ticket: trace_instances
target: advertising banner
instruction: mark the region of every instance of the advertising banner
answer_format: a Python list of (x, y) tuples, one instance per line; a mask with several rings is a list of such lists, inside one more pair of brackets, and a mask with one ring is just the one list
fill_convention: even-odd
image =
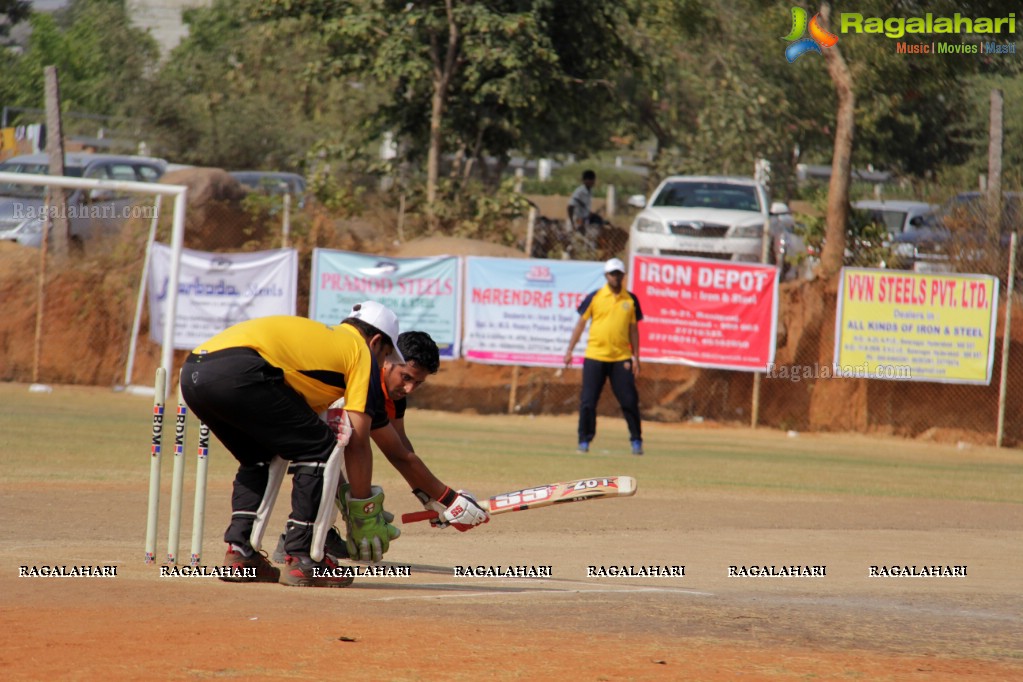
[(835, 375), (884, 379), (989, 385), (992, 374), (999, 280), (988, 275), (915, 273), (868, 269), (842, 268), (835, 333)]
[(439, 347), (443, 359), (457, 358), (460, 350), (458, 337), (460, 272), (458, 258), (453, 256), (421, 258), (391, 258), (367, 254), (314, 248), (312, 267), (309, 317), (327, 324), (336, 324), (349, 315), (353, 305), (366, 300), (374, 300), (392, 309), (398, 315), (401, 331), (422, 331), (430, 334)]
[[(466, 259), (465, 317), (464, 349), (466, 359), (481, 363), (560, 367), (578, 316), (576, 309), (586, 295), (606, 284), (602, 263), (535, 259), (513, 259), (470, 257)], [(582, 365), (587, 336), (586, 332), (575, 348), (574, 364)]]
[(633, 254), (629, 277), (629, 287), (639, 301), (644, 317), (639, 326), (641, 360), (645, 361), (686, 364), (695, 366), (745, 371), (765, 371), (774, 358), (778, 299), (777, 270), (774, 266), (707, 259)]
[[(191, 349), (235, 323), (249, 319), (275, 315), (296, 315), (297, 271), (297, 253), (293, 248), (244, 253), (213, 253), (184, 249), (181, 257), (174, 341), (174, 349)], [(167, 245), (153, 243), (149, 279), (147, 284), (150, 316), (150, 339), (161, 343), (165, 316), (165, 305), (170, 272), (171, 250)]]

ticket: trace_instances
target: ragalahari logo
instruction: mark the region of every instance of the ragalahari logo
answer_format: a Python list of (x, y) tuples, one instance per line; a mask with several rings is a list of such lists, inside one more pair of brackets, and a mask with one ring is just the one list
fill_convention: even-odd
[[(804, 54), (811, 51), (822, 54), (822, 48), (830, 48), (838, 42), (838, 36), (827, 31), (820, 25), (820, 16), (818, 12), (808, 23), (806, 10), (800, 7), (793, 7), (791, 11), (792, 17), (792, 28), (789, 35), (783, 38), (791, 43), (785, 50), (785, 57), (790, 64)], [(808, 30), (811, 37), (803, 37)]]

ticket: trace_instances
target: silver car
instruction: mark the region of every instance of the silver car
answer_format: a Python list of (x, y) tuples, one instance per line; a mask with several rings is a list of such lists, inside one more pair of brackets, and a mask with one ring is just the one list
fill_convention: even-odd
[[(118, 230), (131, 215), (131, 208), (138, 196), (104, 189), (85, 190), (67, 190), (67, 211), (72, 240), (81, 243), (100, 234)], [(12, 183), (0, 183), (0, 240), (14, 241), (27, 246), (40, 246), (42, 239), (42, 228), (47, 208), (45, 200), (46, 187)], [(161, 159), (146, 157), (82, 153), (67, 153), (65, 157), (65, 176), (109, 180), (145, 182), (156, 182), (165, 174), (167, 163)], [(45, 153), (13, 157), (0, 165), (0, 172), (44, 175), (49, 173), (49, 158)]]

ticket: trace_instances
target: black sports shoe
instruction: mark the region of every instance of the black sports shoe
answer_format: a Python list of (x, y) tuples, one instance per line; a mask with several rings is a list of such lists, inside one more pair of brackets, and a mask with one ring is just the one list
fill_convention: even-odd
[[(268, 561), (263, 553), (255, 552), (247, 557), (229, 547), (222, 565), (231, 569), (232, 574), (221, 576), (220, 579), (227, 582), (279, 582), (280, 571)], [(246, 573), (253, 573), (247, 576)]]
[[(345, 559), (349, 558), (346, 541), (335, 526), (328, 531), (325, 543), (325, 554), (333, 557), (336, 559)], [(272, 556), (273, 562), (282, 564), (286, 563), (285, 540), (285, 535), (281, 533), (276, 548)]]
[(280, 574), (279, 583), (288, 586), (341, 588), (350, 586), (354, 581), (354, 575), (349, 575), (355, 568), (351, 566), (339, 567), (329, 555), (319, 562), (314, 562), (308, 557), (289, 556), (286, 559), (285, 569)]

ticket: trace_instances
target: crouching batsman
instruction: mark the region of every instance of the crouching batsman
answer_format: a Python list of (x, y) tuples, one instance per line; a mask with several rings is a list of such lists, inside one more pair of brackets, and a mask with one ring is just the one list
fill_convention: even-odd
[[(278, 582), (293, 586), (343, 587), (352, 583), (351, 577), (335, 577), (335, 561), (323, 551), (326, 535), (336, 517), (335, 499), (344, 468), (347, 475), (346, 513), (347, 543), (355, 559), (379, 561), (400, 532), (385, 520), (383, 490), (372, 485), (372, 461), (369, 440), (372, 421), (367, 405), (372, 384), (380, 380), (373, 373), (385, 360), (405, 364), (395, 344), (400, 331), (397, 316), (383, 305), (370, 301), (355, 306), (350, 316), (334, 327), (302, 317), (276, 316), (250, 320), (234, 325), (200, 345), (188, 356), (179, 379), (186, 403), (240, 463), (233, 485), (231, 522), (224, 536), (229, 546), (223, 564), (253, 574), (230, 580), (245, 582)], [(262, 536), (285, 470), (293, 474), (291, 509), (285, 537), (286, 562), (283, 572), (274, 567), (260, 551)], [(345, 424), (338, 434), (318, 415), (343, 396), (346, 407)]]
[[(397, 347), (405, 363), (397, 363), (389, 356), (375, 375), (379, 377), (379, 385), (371, 383), (367, 409), (371, 416), (371, 439), (409, 485), (416, 497), (426, 509), (437, 512), (437, 517), (430, 522), (437, 528), (453, 527), (462, 532), (489, 521), (489, 515), (470, 492), (450, 488), (437, 478), (415, 451), (405, 428), (405, 417), (409, 396), (425, 383), (428, 377), (438, 372), (440, 365), (439, 348), (427, 332), (407, 330), (398, 336)], [(325, 553), (334, 559), (360, 558), (358, 553), (350, 552), (344, 534), (331, 527), (326, 536)], [(339, 442), (344, 441), (347, 422), (344, 418), (346, 399), (341, 397), (321, 416), (338, 434)], [(281, 533), (272, 560), (277, 563), (286, 563), (286, 533)], [(342, 475), (337, 502), (338, 508), (345, 512), (349, 488)], [(391, 523), (393, 516), (385, 511), (385, 519)]]

